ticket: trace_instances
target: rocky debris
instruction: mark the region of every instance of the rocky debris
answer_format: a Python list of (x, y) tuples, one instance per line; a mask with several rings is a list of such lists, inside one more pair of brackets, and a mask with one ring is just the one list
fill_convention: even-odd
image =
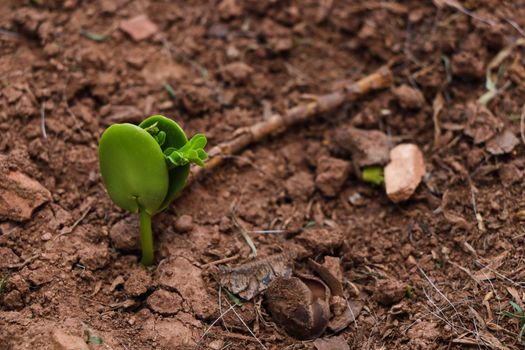
[(10, 248), (6, 247), (0, 247), (0, 270), (5, 269), (14, 264), (20, 263), (20, 259)]
[(96, 244), (84, 242), (82, 249), (79, 250), (78, 254), (79, 258), (79, 262), (89, 270), (96, 270), (102, 268), (108, 264), (110, 260), (110, 256), (108, 247), (106, 242), (102, 242), (96, 243)]
[(384, 171), (386, 192), (389, 198), (396, 203), (409, 199), (416, 189), (425, 173), (425, 165), (423, 155), (418, 146), (411, 144), (400, 144), (391, 150), (390, 155), (391, 162), (386, 166)]
[(217, 305), (215, 301), (211, 299), (206, 289), (205, 283), (201, 276), (201, 269), (193, 265), (186, 259), (182, 257), (175, 257), (169, 259), (159, 266), (158, 271), (158, 277), (159, 285), (167, 289), (173, 289), (179, 292), (182, 297), (190, 306), (197, 317), (205, 319), (213, 316), (217, 311)]
[(336, 336), (336, 337), (317, 339), (313, 342), (313, 344), (317, 350), (350, 350), (350, 348), (347, 342), (343, 337), (344, 336)]
[(418, 322), (408, 330), (407, 335), (410, 340), (408, 345), (412, 349), (422, 349), (429, 348), (440, 337), (441, 333), (436, 323), (424, 321), (420, 321), (422, 322)]
[(24, 221), (30, 219), (34, 210), (51, 199), (51, 193), (39, 183), (23, 173), (18, 171), (6, 172), (2, 170), (0, 173), (0, 220)]
[(158, 28), (146, 15), (142, 14), (135, 17), (125, 20), (120, 23), (120, 29), (126, 33), (135, 41), (140, 41), (145, 39), (149, 37), (158, 32)]
[(509, 153), (513, 151), (515, 147), (520, 143), (519, 139), (510, 130), (506, 129), (501, 133), (497, 135), (491, 139), (486, 143), (486, 147), (487, 151), (494, 155), (499, 155)]
[(497, 132), (503, 128), (503, 123), (485, 106), (475, 103), (469, 103), (466, 108), (467, 122), (464, 131), (465, 135), (473, 138), (474, 144), (478, 145), (489, 140), (495, 136)]
[(86, 342), (81, 337), (70, 335), (59, 329), (55, 329), (52, 333), (51, 337), (53, 342), (54, 350), (90, 350), (90, 349)]
[(380, 131), (376, 130), (363, 130), (352, 127), (348, 127), (338, 131), (336, 135), (336, 143), (344, 150), (352, 154), (352, 160), (355, 169), (360, 169), (367, 166), (378, 165), (385, 165), (389, 160), (390, 143), (387, 135)]
[[(314, 228), (310, 228), (304, 230), (298, 235), (293, 240), (304, 246), (308, 251), (317, 254), (319, 254), (331, 252), (340, 247), (343, 243), (343, 235), (342, 231), (335, 229)], [(298, 257), (299, 259), (305, 257)]]
[(393, 88), (393, 93), (397, 99), (401, 107), (407, 109), (420, 109), (424, 106), (425, 102), (425, 98), (421, 91), (415, 88), (409, 86), (404, 84), (394, 89)]
[(252, 68), (243, 62), (233, 62), (222, 67), (221, 71), (221, 75), (224, 80), (229, 83), (234, 84), (241, 84), (246, 82), (250, 77), (253, 72)]
[(500, 169), (499, 168), (498, 174), (502, 183), (504, 187), (507, 187), (512, 185), (522, 180), (523, 174), (523, 173), (516, 165), (511, 163), (512, 164), (503, 164)]
[(316, 174), (315, 185), (325, 196), (331, 197), (335, 196), (339, 193), (350, 173), (351, 167), (349, 162), (340, 159), (324, 156), (318, 159)]
[(314, 190), (314, 179), (310, 172), (304, 171), (299, 171), (285, 181), (285, 188), (289, 196), (293, 198), (297, 198), (302, 200), (306, 200), (313, 194)]
[(144, 269), (142, 267), (138, 267), (131, 273), (127, 279), (124, 284), (124, 290), (128, 295), (136, 297), (145, 294), (152, 284), (152, 279), (148, 272)]
[(242, 297), (243, 299), (250, 300), (259, 294), (265, 291), (272, 280), (278, 277), (291, 277), (293, 265), (293, 256), (287, 253), (281, 253), (262, 258), (258, 258), (245, 264), (232, 268), (220, 266), (218, 273), (220, 284), (232, 292)]
[(317, 338), (324, 332), (328, 325), (330, 314), (329, 304), (330, 294), (328, 287), (318, 278), (307, 276), (302, 276), (298, 277), (279, 277), (273, 280), (266, 293), (267, 305), (273, 319), (289, 334), (299, 339), (304, 340)]
[(375, 288), (373, 296), (374, 300), (384, 306), (390, 306), (399, 302), (403, 299), (406, 294), (406, 285), (395, 279), (391, 278), (386, 279), (378, 280), (377, 284)]
[(243, 11), (242, 7), (238, 4), (237, 0), (222, 0), (218, 6), (217, 9), (221, 18), (226, 20), (235, 17), (242, 15), (242, 11)]
[(183, 307), (183, 300), (181, 296), (175, 292), (171, 292), (163, 289), (158, 289), (149, 296), (147, 300), (147, 303), (150, 309), (153, 311), (163, 315), (172, 315), (178, 313)]
[(174, 227), (177, 232), (185, 233), (188, 232), (192, 230), (194, 226), (193, 224), (193, 220), (192, 216), (185, 214), (180, 216), (175, 220)]
[(110, 238), (114, 247), (117, 249), (127, 251), (135, 251), (140, 249), (140, 244), (138, 232), (139, 232), (139, 225), (138, 220), (136, 216), (131, 216), (119, 221), (111, 227), (110, 232)]

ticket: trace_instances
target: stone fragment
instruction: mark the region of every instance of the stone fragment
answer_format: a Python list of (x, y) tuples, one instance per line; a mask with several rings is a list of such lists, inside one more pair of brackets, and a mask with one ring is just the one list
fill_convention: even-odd
[(160, 314), (165, 315), (171, 315), (175, 314), (180, 311), (183, 307), (183, 299), (176, 292), (172, 292), (162, 289), (158, 289), (149, 296), (147, 300), (147, 303), (151, 310)]
[(514, 133), (507, 129), (506, 130), (492, 138), (486, 143), (486, 147), (487, 151), (494, 155), (499, 155), (509, 153), (513, 151), (515, 147), (519, 144), (519, 140)]
[(193, 220), (192, 216), (184, 214), (178, 217), (175, 222), (174, 227), (177, 232), (185, 233), (190, 231), (192, 230), (194, 226), (193, 224)]
[(216, 301), (212, 300), (206, 290), (205, 283), (201, 276), (201, 269), (193, 265), (186, 259), (182, 257), (176, 257), (170, 259), (161, 265), (158, 272), (159, 276), (159, 285), (167, 289), (174, 289), (178, 291), (182, 297), (190, 306), (194, 313), (197, 317), (206, 319), (214, 315), (218, 309)]
[(157, 32), (158, 28), (146, 15), (142, 14), (132, 18), (125, 20), (120, 23), (120, 29), (126, 33), (135, 41), (140, 41), (145, 39), (151, 36)]
[(363, 167), (375, 165), (385, 165), (389, 160), (390, 143), (387, 135), (380, 131), (376, 130), (363, 130), (352, 127), (348, 127), (338, 131), (336, 135), (336, 142), (341, 148), (351, 153), (353, 162), (355, 168), (359, 169)]
[(385, 181), (386, 193), (391, 200), (396, 203), (409, 199), (416, 189), (425, 173), (425, 165), (423, 155), (419, 148), (413, 144), (400, 144), (391, 150), (390, 155), (391, 161), (385, 168)]
[(409, 86), (404, 84), (392, 90), (402, 108), (409, 109), (419, 109), (423, 107), (425, 103), (425, 98), (421, 91), (415, 88)]
[(300, 171), (295, 174), (286, 180), (285, 184), (285, 188), (287, 192), (290, 197), (299, 199), (306, 200), (313, 194), (314, 190), (314, 181), (313, 177), (309, 172), (305, 171)]
[(324, 156), (319, 158), (317, 166), (315, 183), (317, 188), (326, 196), (332, 197), (337, 195), (347, 179), (351, 169), (350, 163), (340, 159)]
[(6, 173), (0, 170), (0, 220), (24, 221), (30, 219), (34, 210), (51, 199), (51, 193), (39, 183), (21, 172), (15, 171)]
[(249, 78), (253, 72), (252, 68), (243, 62), (233, 62), (222, 67), (221, 71), (221, 75), (225, 81), (234, 84), (240, 84), (246, 82)]
[(313, 344), (317, 350), (350, 350), (350, 348), (346, 340), (341, 336), (336, 337), (317, 339), (313, 342)]
[(73, 336), (66, 333), (56, 328), (52, 333), (52, 339), (54, 350), (90, 350), (89, 347), (83, 339), (77, 336)]

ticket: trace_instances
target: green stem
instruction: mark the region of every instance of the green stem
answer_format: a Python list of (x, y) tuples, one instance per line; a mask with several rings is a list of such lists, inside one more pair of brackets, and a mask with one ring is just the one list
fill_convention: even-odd
[(140, 209), (140, 238), (142, 250), (142, 256), (141, 263), (145, 266), (149, 266), (153, 264), (154, 258), (153, 236), (152, 232), (151, 223), (151, 215), (147, 213), (144, 209)]

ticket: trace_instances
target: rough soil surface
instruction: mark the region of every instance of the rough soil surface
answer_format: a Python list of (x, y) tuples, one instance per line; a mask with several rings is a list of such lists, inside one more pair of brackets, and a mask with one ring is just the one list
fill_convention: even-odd
[[(523, 308), (525, 285), (525, 202), (523, 176), (525, 161), (520, 121), (525, 94), (525, 2), (508, 0), (406, 1), (219, 0), (215, 1), (83, 0), (2, 0), (0, 6), (0, 349), (129, 349), (453, 349), (458, 348), (519, 349), (523, 318), (504, 316), (513, 311), (510, 301)], [(136, 220), (115, 206), (105, 192), (98, 169), (97, 144), (103, 129), (114, 122), (138, 122), (147, 115), (162, 114), (176, 119), (190, 135), (203, 131), (213, 146), (229, 138), (235, 129), (253, 124), (307, 100), (311, 94), (329, 93), (344, 81), (357, 80), (384, 65), (390, 65), (396, 80), (392, 88), (371, 94), (280, 135), (251, 146), (221, 168), (189, 186), (167, 211), (155, 217), (156, 264), (150, 269), (140, 268)], [(259, 258), (294, 251), (296, 271), (309, 274), (308, 257), (322, 263), (326, 255), (340, 260), (345, 296), (365, 302), (355, 321), (336, 335), (327, 330), (318, 341), (303, 342), (290, 337), (272, 321), (263, 293), (237, 306), (208, 271), (218, 259), (230, 269), (252, 260), (252, 251), (241, 235), (241, 227), (253, 238)], [(422, 150), (427, 174), (408, 200), (395, 205), (381, 188), (361, 182), (358, 168), (374, 157), (387, 164), (384, 154), (399, 143), (413, 143)], [(362, 129), (354, 143), (340, 131)], [(495, 90), (487, 95), (487, 69)], [(382, 137), (367, 141), (366, 134)], [(223, 319), (213, 322), (229, 308)], [(379, 151), (368, 148), (379, 143)]]

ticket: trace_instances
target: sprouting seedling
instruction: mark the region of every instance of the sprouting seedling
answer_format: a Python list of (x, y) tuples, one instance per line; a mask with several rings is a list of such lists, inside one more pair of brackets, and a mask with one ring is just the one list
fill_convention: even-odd
[(512, 301), (509, 302), (512, 307), (514, 311), (515, 312), (504, 311), (500, 311), (501, 315), (517, 320), (519, 324), (520, 330), (520, 331), (517, 338), (520, 343), (522, 342), (523, 335), (525, 334), (525, 314), (523, 310), (519, 305)]
[(384, 171), (383, 167), (379, 166), (368, 166), (370, 167), (365, 167), (362, 172), (362, 177), (363, 181), (370, 183), (377, 186), (380, 186), (384, 184)]
[(140, 239), (142, 250), (142, 264), (148, 266), (152, 264), (154, 259), (153, 238), (151, 226), (151, 217), (165, 209), (183, 188), (187, 179), (191, 163), (203, 166), (207, 156), (204, 148), (207, 142), (206, 137), (201, 134), (195, 134), (189, 142), (184, 132), (177, 123), (163, 116), (155, 115), (146, 119), (137, 126), (129, 123), (115, 124), (106, 129), (100, 140), (99, 147), (99, 161), (103, 181), (113, 202), (120, 207), (133, 213), (138, 213), (140, 217)]

